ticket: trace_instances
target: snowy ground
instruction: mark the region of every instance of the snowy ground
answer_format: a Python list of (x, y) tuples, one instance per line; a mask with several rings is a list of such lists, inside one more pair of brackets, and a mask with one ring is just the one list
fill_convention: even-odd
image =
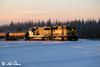
[[(80, 41), (58, 41), (60, 42), (54, 41), (12, 41), (14, 42), (7, 41), (9, 42), (5, 41), (0, 41), (0, 67), (95, 67), (100, 67), (100, 41), (83, 40), (78, 40)], [(7, 64), (10, 62), (13, 63), (15, 61), (20, 64), (22, 65), (5, 65), (3, 66), (2, 63), (3, 62), (5, 62)]]

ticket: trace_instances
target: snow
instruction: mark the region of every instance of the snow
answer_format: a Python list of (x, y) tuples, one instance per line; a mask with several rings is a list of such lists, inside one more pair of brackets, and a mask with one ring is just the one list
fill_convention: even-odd
[[(20, 66), (8, 66), (9, 67), (100, 67), (100, 41), (86, 40), (82, 40), (82, 39), (78, 41), (0, 41), (0, 63), (0, 67), (4, 67), (1, 63), (4, 62), (9, 63), (7, 62), (12, 62), (16, 61), (22, 65)], [(5, 67), (8, 67), (6, 66)]]

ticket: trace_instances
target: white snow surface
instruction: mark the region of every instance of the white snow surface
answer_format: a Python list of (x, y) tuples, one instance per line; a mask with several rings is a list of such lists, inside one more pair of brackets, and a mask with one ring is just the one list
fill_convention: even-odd
[[(96, 67), (100, 67), (100, 41), (86, 40), (81, 39), (78, 41), (0, 41), (0, 67)], [(2, 66), (1, 63), (2, 62), (13, 62), (16, 61), (22, 65), (20, 66)]]

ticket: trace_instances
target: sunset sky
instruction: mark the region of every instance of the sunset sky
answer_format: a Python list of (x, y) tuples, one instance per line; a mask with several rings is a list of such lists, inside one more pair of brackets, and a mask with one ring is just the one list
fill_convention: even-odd
[(35, 20), (48, 20), (46, 19), (51, 18), (52, 20), (56, 20), (56, 19), (64, 21), (66, 20), (81, 19), (92, 18), (96, 19), (100, 18), (100, 0), (0, 0), (0, 24), (7, 23), (8, 23), (12, 20), (16, 22), (19, 21)]

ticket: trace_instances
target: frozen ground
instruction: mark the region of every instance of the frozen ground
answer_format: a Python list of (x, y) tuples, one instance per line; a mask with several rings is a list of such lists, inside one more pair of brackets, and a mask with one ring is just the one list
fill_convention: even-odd
[[(11, 41), (6, 42), (4, 41), (0, 41), (0, 63), (0, 67), (100, 67), (100, 41), (83, 40), (78, 40), (80, 41), (63, 41), (65, 42), (61, 41), (59, 42), (55, 41), (51, 42), (53, 41), (32, 41), (34, 42), (30, 41), (31, 42), (27, 41), (17, 41), (9, 42)], [(18, 66), (6, 66), (8, 65), (3, 66), (1, 63), (2, 62), (8, 63), (9, 62), (13, 62), (16, 61), (22, 65)]]

